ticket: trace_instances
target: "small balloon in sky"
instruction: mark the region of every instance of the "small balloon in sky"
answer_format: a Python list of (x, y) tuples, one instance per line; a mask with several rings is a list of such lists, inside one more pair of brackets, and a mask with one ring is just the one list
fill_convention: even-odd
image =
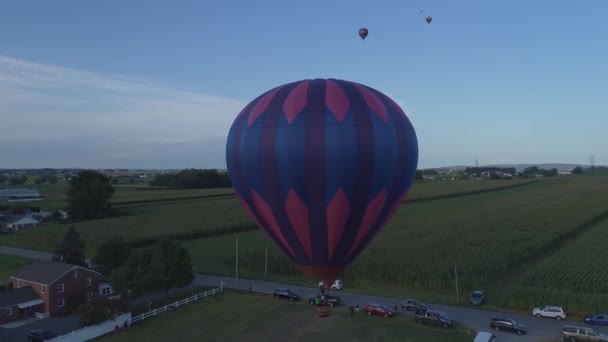
[(359, 31), (359, 35), (363, 41), (367, 36), (368, 34), (368, 29), (366, 28), (360, 28)]

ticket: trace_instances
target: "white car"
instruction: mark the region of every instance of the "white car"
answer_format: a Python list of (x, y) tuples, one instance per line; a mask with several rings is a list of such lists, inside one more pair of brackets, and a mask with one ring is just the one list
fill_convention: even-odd
[[(336, 279), (332, 285), (331, 285), (330, 289), (333, 290), (341, 290), (343, 287), (343, 285), (341, 281), (342, 280)], [(319, 288), (323, 286), (324, 286), (323, 281), (320, 281), (319, 284)]]
[(538, 317), (543, 317), (554, 318), (558, 320), (566, 319), (566, 314), (562, 307), (556, 306), (552, 306), (548, 305), (543, 307), (538, 308), (534, 308), (532, 311), (532, 315)]

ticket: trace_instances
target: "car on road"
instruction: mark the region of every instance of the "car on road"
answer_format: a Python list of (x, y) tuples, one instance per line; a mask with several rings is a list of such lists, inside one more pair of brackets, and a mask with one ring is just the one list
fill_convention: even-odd
[(522, 335), (528, 332), (527, 326), (512, 319), (504, 317), (494, 317), (490, 322), (490, 327), (496, 331), (502, 330), (515, 332), (518, 335)]
[(478, 332), (473, 341), (474, 342), (495, 342), (496, 340), (496, 336), (493, 334), (489, 332), (485, 332), (482, 331)]
[(411, 310), (416, 311), (420, 311), (425, 312), (428, 308), (425, 304), (416, 300), (412, 299), (405, 299), (402, 304), (401, 308), (408, 311)]
[[(330, 290), (340, 290), (343, 288), (343, 284), (341, 280), (337, 279), (336, 279), (332, 285), (331, 284)], [(320, 288), (325, 285), (324, 284), (323, 281), (320, 281), (319, 284), (319, 288)]]
[(483, 303), (485, 300), (485, 296), (483, 292), (483, 291), (478, 290), (471, 292), (469, 299), (469, 303), (473, 305), (478, 305), (483, 304)]
[(59, 336), (59, 335), (55, 333), (45, 329), (33, 329), (28, 332), (28, 341), (31, 342), (44, 342), (42, 341), (53, 339)]
[(292, 301), (298, 301), (302, 298), (300, 296), (289, 289), (285, 288), (279, 288), (281, 289), (276, 289), (273, 293), (273, 297), (279, 299), (288, 299)]
[(608, 325), (608, 314), (598, 314), (594, 316), (588, 316), (584, 318), (584, 322), (589, 324), (596, 325)]
[(320, 303), (324, 303), (323, 302), (327, 297), (327, 302), (330, 307), (332, 307), (336, 306), (340, 304), (340, 297), (328, 295), (327, 296), (323, 295), (312, 295), (314, 296), (309, 296), (308, 300), (309, 304), (314, 305), (315, 305), (316, 301), (317, 297), (318, 298)]
[(562, 330), (562, 340), (572, 342), (584, 341), (595, 342), (608, 342), (608, 335), (598, 333), (593, 329), (589, 327), (585, 327), (570, 325), (565, 325)]
[(428, 324), (441, 326), (444, 328), (450, 328), (454, 326), (454, 320), (444, 312), (439, 311), (435, 310), (428, 310), (424, 312), (418, 312), (414, 314), (415, 321), (419, 324)]
[(532, 315), (538, 317), (543, 317), (554, 318), (558, 320), (566, 319), (567, 316), (565, 312), (562, 307), (558, 306), (556, 306), (546, 305), (546, 306), (534, 308), (532, 311)]
[(369, 303), (364, 307), (364, 311), (369, 315), (375, 315), (387, 317), (392, 317), (395, 315), (395, 311), (384, 305), (379, 304), (375, 303)]

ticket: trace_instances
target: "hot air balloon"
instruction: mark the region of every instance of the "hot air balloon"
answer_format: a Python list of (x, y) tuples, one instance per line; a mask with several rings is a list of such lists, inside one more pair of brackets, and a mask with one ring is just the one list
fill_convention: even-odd
[(306, 276), (324, 281), (327, 288), (370, 243), (400, 206), (414, 178), (418, 161), (418, 145), (415, 130), (402, 109), (390, 98), (376, 89), (350, 81), (331, 79), (309, 79), (281, 85), (262, 94), (244, 107), (231, 126), (226, 145), (226, 158), (228, 173), (238, 199), (249, 215), (280, 249)]
[(426, 19), (427, 24), (430, 24), (432, 22), (432, 18), (431, 16), (427, 16)]
[(362, 28), (360, 29), (359, 30), (359, 35), (363, 41), (367, 36), (368, 34), (368, 29), (366, 28)]

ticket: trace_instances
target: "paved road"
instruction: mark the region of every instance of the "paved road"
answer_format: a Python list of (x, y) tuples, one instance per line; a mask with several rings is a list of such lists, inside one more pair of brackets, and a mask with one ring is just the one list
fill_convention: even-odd
[[(502, 331), (497, 333), (501, 341), (554, 341), (559, 340), (563, 324), (575, 324), (584, 325), (580, 322), (558, 321), (550, 319), (510, 314), (458, 307), (429, 304), (429, 308), (444, 311), (466, 326), (478, 331), (489, 331), (489, 320), (496, 315), (511, 317), (528, 326), (530, 332), (526, 335), (520, 336)], [(252, 284), (252, 291), (271, 294), (278, 287), (288, 287), (304, 296), (315, 294), (319, 290), (312, 287), (295, 286), (248, 279), (237, 279), (230, 277), (226, 277), (197, 274), (192, 285), (188, 288), (199, 286), (219, 286), (223, 280), (225, 288), (245, 290)], [(350, 293), (340, 291), (340, 296), (344, 305), (357, 305), (363, 306), (367, 303), (376, 302), (392, 306), (400, 303), (398, 299)], [(10, 254), (35, 259), (50, 259), (53, 254), (9, 247), (0, 246), (0, 254)], [(134, 299), (135, 304), (140, 304), (148, 300), (154, 300), (165, 296), (159, 292)], [(593, 327), (596, 331), (608, 334), (608, 328)]]
[(5, 342), (26, 341), (27, 337), (28, 331), (32, 329), (46, 329), (61, 334), (66, 334), (76, 330), (80, 329), (77, 315), (72, 317), (64, 317), (50, 318), (34, 321), (25, 325), (10, 329), (6, 329), (0, 328), (0, 342)]

